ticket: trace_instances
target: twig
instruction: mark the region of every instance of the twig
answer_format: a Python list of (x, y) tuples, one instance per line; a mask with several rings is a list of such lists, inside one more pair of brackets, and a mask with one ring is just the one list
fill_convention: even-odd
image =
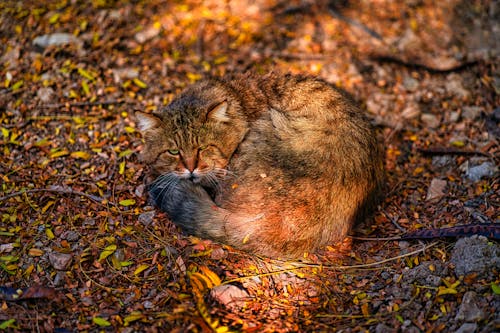
[[(48, 192), (52, 192), (64, 194), (69, 194), (83, 196), (87, 198), (96, 202), (101, 203), (106, 199), (79, 191), (75, 190), (71, 188), (67, 188), (60, 186), (50, 188), (42, 189), (35, 189), (23, 190), (16, 192), (14, 192), (0, 198), (0, 202), (1, 202), (14, 197), (29, 193)], [(117, 205), (112, 203), (110, 204)]]
[(480, 151), (474, 150), (475, 151), (469, 150), (464, 150), (455, 148), (447, 147), (432, 147), (428, 148), (418, 148), (418, 151), (422, 153), (422, 154), (431, 155), (480, 155), (488, 157), (490, 157), (490, 155), (486, 153)]
[(328, 9), (329, 14), (333, 17), (359, 29), (371, 36), (379, 40), (383, 41), (383, 39), (381, 35), (372, 29), (368, 27), (362, 23), (354, 19), (347, 17), (343, 15), (339, 12), (330, 7)]
[(440, 242), (436, 241), (428, 245), (426, 245), (421, 248), (411, 252), (379, 261), (370, 263), (355, 265), (335, 266), (337, 265), (328, 265), (309, 263), (287, 263), (295, 267), (285, 269), (281, 269), (276, 271), (272, 271), (267, 273), (258, 274), (236, 278), (229, 280), (223, 282), (223, 284), (227, 284), (240, 281), (246, 279), (257, 277), (269, 276), (301, 269), (315, 267), (320, 267), (324, 269), (334, 269), (343, 270), (354, 269), (367, 268), (381, 265), (390, 262), (394, 261), (417, 254), (425, 251), (439, 243)]
[(127, 104), (135, 104), (137, 103), (123, 101), (119, 100), (105, 100), (105, 101), (83, 102), (71, 102), (59, 103), (42, 105), (38, 106), (43, 109), (53, 108), (68, 107), (94, 106), (101, 105), (106, 105)]
[(426, 245), (421, 248), (408, 253), (393, 257), (376, 262), (363, 264), (346, 266), (322, 265), (316, 264), (298, 263), (298, 268), (307, 267), (318, 267), (320, 266), (324, 268), (340, 269), (343, 270), (351, 269), (366, 268), (380, 265), (389, 262), (398, 260), (407, 257), (423, 252), (439, 243), (440, 242), (436, 241), (428, 245)]

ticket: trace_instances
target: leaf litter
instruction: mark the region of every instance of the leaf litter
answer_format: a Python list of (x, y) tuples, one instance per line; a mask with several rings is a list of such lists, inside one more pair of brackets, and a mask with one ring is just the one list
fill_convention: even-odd
[[(386, 1), (376, 3), (245, 1), (218, 2), (212, 1), (138, 1), (76, 3), (64, 1), (5, 1), (0, 4), (1, 57), (0, 78), (0, 176), (2, 180), (0, 196), (0, 329), (19, 331), (98, 331), (242, 331), (257, 332), (318, 331), (453, 331), (469, 329), (490, 331), (499, 330), (499, 296), (498, 241), (469, 237), (465, 247), (448, 239), (422, 243), (416, 240), (395, 240), (390, 237), (470, 224), (498, 225), (498, 121), (499, 89), (498, 52), (490, 37), (495, 29), (495, 2), (421, 1), (410, 4)], [(249, 70), (260, 72), (275, 70), (311, 73), (347, 90), (372, 115), (385, 148), (389, 192), (371, 222), (359, 225), (353, 234), (378, 241), (350, 240), (306, 257), (302, 264), (252, 257), (220, 244), (182, 235), (162, 212), (154, 212), (144, 192), (145, 167), (136, 159), (142, 145), (133, 117), (134, 110), (152, 111), (163, 107), (181, 88), (206, 76)]]

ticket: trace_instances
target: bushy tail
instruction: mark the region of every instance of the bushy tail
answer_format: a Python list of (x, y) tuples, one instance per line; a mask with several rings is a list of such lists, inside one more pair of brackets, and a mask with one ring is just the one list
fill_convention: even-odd
[(180, 179), (174, 175), (165, 175), (158, 178), (150, 187), (149, 192), (156, 205), (163, 211), (167, 213), (172, 221), (188, 233), (198, 236), (223, 241), (226, 235), (225, 228), (226, 221), (230, 218), (231, 214), (230, 212), (217, 206), (207, 192), (202, 186), (196, 184), (189, 180), (184, 180)]

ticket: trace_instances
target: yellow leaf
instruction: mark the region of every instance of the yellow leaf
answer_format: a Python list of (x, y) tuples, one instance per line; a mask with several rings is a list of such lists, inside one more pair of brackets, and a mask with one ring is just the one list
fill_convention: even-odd
[(84, 160), (88, 160), (91, 156), (89, 153), (82, 151), (75, 151), (70, 154), (71, 157), (75, 158), (79, 158)]
[(126, 150), (121, 152), (120, 153), (118, 156), (119, 158), (126, 157), (134, 153), (133, 152), (133, 151), (129, 149)]
[(126, 161), (123, 161), (119, 163), (119, 174), (123, 175), (125, 171), (125, 169)]
[(51, 151), (49, 155), (50, 158), (55, 158), (65, 156), (69, 154), (69, 152), (65, 149), (61, 150), (59, 150)]
[(86, 81), (82, 81), (81, 83), (82, 89), (83, 90), (85, 95), (88, 96), (90, 95), (90, 89)]
[(77, 92), (72, 89), (70, 89), (69, 93), (69, 97), (73, 99), (75, 99), (79, 98), (79, 96)]
[(51, 16), (50, 15), (49, 22), (50, 24), (54, 24), (57, 23), (60, 17), (60, 13), (56, 13)]
[(218, 275), (212, 271), (206, 266), (201, 266), (200, 269), (203, 273), (203, 274), (209, 278), (213, 285), (213, 286), (217, 286), (221, 284), (222, 282)]
[(108, 321), (100, 317), (93, 317), (93, 322), (99, 326), (104, 327), (112, 326), (110, 325), (112, 324)]
[(113, 244), (106, 246), (102, 252), (100, 253), (99, 260), (100, 261), (104, 260), (106, 258), (115, 252), (117, 248), (117, 246), (116, 244)]
[(95, 79), (94, 75), (90, 72), (82, 68), (78, 68), (78, 73), (83, 77), (91, 81), (95, 80)]
[(20, 80), (13, 84), (11, 89), (13, 90), (11, 91), (15, 91), (21, 88), (22, 87), (24, 82), (22, 81), (24, 80)]
[(456, 147), (463, 147), (465, 146), (465, 142), (460, 140), (455, 140), (451, 142), (451, 146), (452, 145)]
[(150, 267), (150, 266), (146, 264), (142, 264), (138, 266), (135, 270), (133, 274), (137, 276), (138, 275), (142, 272)]
[(456, 289), (444, 287), (443, 288), (442, 286), (438, 288), (438, 292), (437, 296), (448, 294), (456, 294), (459, 292)]
[(136, 310), (129, 315), (125, 317), (124, 318), (125, 325), (129, 325), (127, 324), (144, 318), (144, 315)]
[(56, 202), (54, 201), (49, 201), (42, 209), (42, 213), (44, 213)]
[(147, 84), (139, 79), (138, 78), (134, 78), (133, 81), (135, 85), (139, 87), (144, 89), (147, 88)]
[(124, 199), (119, 202), (119, 204), (126, 207), (129, 206), (133, 205), (137, 202), (133, 199)]
[(193, 83), (197, 81), (203, 77), (199, 74), (193, 73), (189, 73), (189, 71), (186, 75), (188, 79), (189, 79), (191, 83)]
[(10, 137), (10, 132), (7, 128), (1, 127), (0, 129), (2, 133), (2, 136), (6, 139), (8, 139), (9, 135)]
[(46, 235), (49, 240), (51, 240), (55, 238), (55, 236), (50, 228), (46, 228), (45, 231)]

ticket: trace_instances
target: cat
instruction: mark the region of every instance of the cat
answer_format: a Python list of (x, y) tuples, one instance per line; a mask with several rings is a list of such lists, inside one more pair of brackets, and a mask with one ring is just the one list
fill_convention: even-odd
[(136, 112), (137, 124), (145, 142), (140, 159), (150, 167), (153, 180), (149, 187), (149, 193), (158, 207), (167, 213), (171, 220), (189, 234), (217, 241), (254, 254), (275, 258), (297, 259), (326, 245), (342, 241), (356, 221), (363, 220), (380, 200), (384, 181), (383, 158), (370, 122), (359, 108), (342, 92), (326, 82), (310, 76), (274, 73), (264, 75), (246, 74), (202, 80), (188, 87), (161, 111), (152, 114)]

